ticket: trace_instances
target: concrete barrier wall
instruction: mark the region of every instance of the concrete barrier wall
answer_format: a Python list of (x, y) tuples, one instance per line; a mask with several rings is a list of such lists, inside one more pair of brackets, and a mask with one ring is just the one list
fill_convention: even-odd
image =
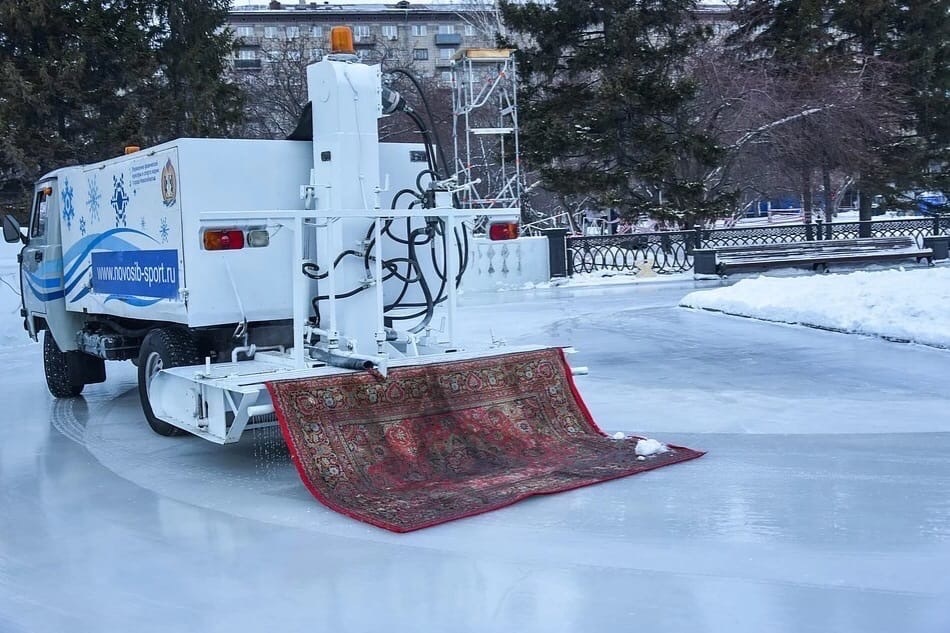
[(496, 241), (480, 238), (471, 240), (469, 265), (462, 282), (462, 290), (466, 292), (491, 291), (520, 288), (529, 283), (547, 282), (550, 278), (548, 241), (546, 237), (523, 237), (515, 240)]

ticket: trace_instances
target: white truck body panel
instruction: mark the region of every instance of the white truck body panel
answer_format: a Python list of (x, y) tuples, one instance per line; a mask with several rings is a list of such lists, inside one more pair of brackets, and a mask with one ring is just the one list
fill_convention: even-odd
[[(271, 235), (267, 247), (222, 251), (204, 251), (199, 216), (202, 212), (304, 209), (299, 188), (310, 180), (313, 146), (310, 142), (216, 139), (180, 139), (98, 164), (61, 169), (55, 172), (62, 200), (59, 217), (62, 239), (66, 306), (69, 311), (180, 323), (193, 327), (291, 318), (292, 309), (293, 232), (263, 225)], [(380, 144), (380, 172), (373, 181), (409, 184), (425, 165), (417, 162), (421, 144)], [(389, 207), (393, 191), (380, 193), (380, 204)], [(224, 222), (221, 228), (237, 227), (234, 223)], [(365, 232), (366, 220), (358, 228)]]

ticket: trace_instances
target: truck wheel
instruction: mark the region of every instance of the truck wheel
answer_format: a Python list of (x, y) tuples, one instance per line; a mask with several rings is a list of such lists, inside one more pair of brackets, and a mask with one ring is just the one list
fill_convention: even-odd
[(163, 369), (180, 366), (197, 365), (201, 362), (197, 348), (190, 334), (181, 328), (167, 327), (152, 330), (145, 338), (141, 346), (138, 361), (138, 388), (143, 411), (150, 428), (160, 435), (167, 436), (183, 435), (185, 431), (154, 416), (149, 397), (149, 385), (156, 374)]
[(70, 398), (79, 396), (83, 390), (84, 386), (82, 382), (77, 383), (71, 381), (67, 353), (61, 351), (50, 331), (46, 330), (44, 334), (44, 370), (49, 392), (56, 398)]

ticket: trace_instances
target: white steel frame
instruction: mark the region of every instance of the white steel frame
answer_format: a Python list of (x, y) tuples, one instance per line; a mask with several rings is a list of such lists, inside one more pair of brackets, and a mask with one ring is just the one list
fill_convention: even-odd
[[(461, 206), (476, 211), (476, 215), (485, 215), (480, 210), (507, 207), (518, 210), (520, 216), (521, 192), (520, 150), (517, 95), (517, 70), (513, 51), (509, 49), (464, 49), (453, 64), (453, 132), (456, 179), (463, 191), (460, 195)], [(476, 163), (476, 156), (487, 156), (486, 137), (495, 137), (499, 153), (499, 164), (491, 167), (499, 171), (496, 177)], [(477, 127), (474, 120), (480, 114), (493, 121), (492, 127)], [(506, 157), (506, 139), (510, 135), (515, 159), (510, 162)], [(484, 173), (487, 178), (481, 179), (479, 173)]]

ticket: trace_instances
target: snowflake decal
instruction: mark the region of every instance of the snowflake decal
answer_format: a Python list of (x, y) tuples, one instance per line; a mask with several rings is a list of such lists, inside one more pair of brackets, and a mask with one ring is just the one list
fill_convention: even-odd
[(87, 231), (86, 222), (85, 217), (80, 217), (79, 222), (79, 228), (81, 235), (85, 236)]
[(75, 216), (75, 208), (73, 204), (74, 191), (68, 179), (65, 179), (61, 194), (62, 200), (62, 215), (68, 229), (70, 229), (72, 221)]
[(87, 199), (86, 203), (90, 216), (91, 222), (98, 222), (100, 215), (99, 215), (101, 200), (101, 194), (98, 188), (96, 178), (89, 178), (87, 181)]
[(162, 242), (164, 243), (168, 241), (169, 233), (170, 229), (166, 217), (162, 217), (159, 230)]
[(125, 191), (124, 178), (124, 173), (117, 176), (113, 174), (113, 182), (114, 192), (110, 202), (115, 212), (116, 226), (127, 226), (127, 213), (129, 198)]
[(143, 217), (142, 216), (140, 223), (141, 228), (144, 232), (146, 229), (146, 219)]

